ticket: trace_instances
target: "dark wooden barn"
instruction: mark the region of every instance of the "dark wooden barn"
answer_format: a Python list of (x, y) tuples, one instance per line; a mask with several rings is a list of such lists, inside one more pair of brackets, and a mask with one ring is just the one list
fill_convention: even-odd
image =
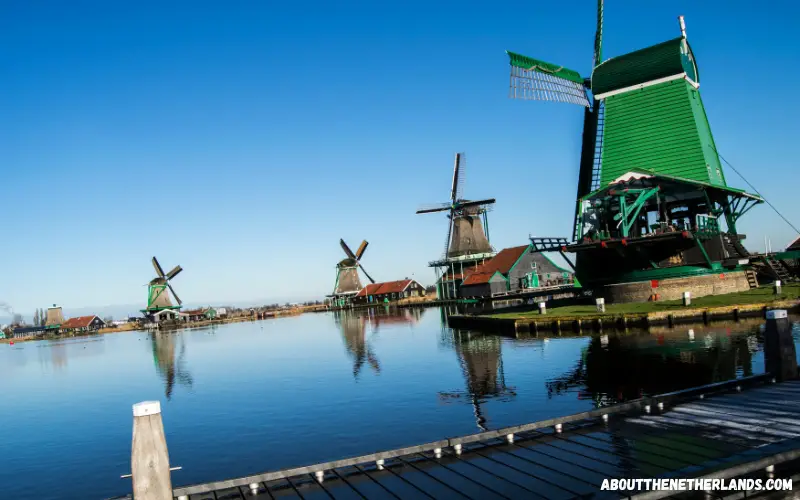
[(532, 253), (532, 245), (526, 245), (501, 250), (494, 258), (477, 267), (465, 276), (460, 288), (459, 295), (466, 298), (479, 297), (486, 297), (507, 292), (518, 292), (524, 289), (530, 289), (567, 283), (572, 282), (572, 274), (556, 265), (542, 253)]

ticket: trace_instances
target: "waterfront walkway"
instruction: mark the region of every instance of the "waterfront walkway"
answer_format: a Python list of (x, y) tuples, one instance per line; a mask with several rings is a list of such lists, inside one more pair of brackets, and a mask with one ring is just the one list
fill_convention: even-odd
[[(772, 378), (762, 375), (651, 397), (565, 417), (352, 458), (225, 481), (175, 488), (175, 499), (202, 500), (224, 500), (259, 498), (449, 498), (487, 499), (492, 498), (604, 498), (637, 497), (635, 493), (599, 491), (604, 478), (742, 478), (793, 477), (800, 461), (800, 380), (774, 384)], [(651, 492), (646, 498), (665, 496)]]

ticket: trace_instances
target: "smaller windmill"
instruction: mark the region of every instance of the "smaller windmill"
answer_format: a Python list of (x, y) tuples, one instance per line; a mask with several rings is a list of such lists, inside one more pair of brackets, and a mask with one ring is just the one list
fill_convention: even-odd
[[(175, 266), (170, 272), (165, 274), (155, 255), (152, 259), (152, 263), (157, 275), (157, 276), (148, 283), (148, 299), (147, 306), (144, 312), (152, 314), (162, 310), (171, 309), (171, 310), (180, 309), (182, 302), (175, 292), (170, 283), (170, 281), (182, 271), (181, 265)], [(173, 304), (170, 298), (169, 291), (174, 296), (177, 306)]]
[(354, 295), (363, 288), (359, 277), (358, 270), (360, 269), (371, 283), (376, 283), (364, 269), (360, 262), (368, 245), (367, 241), (363, 240), (355, 253), (349, 248), (342, 238), (340, 244), (346, 255), (346, 258), (342, 260), (336, 265), (337, 271), (336, 281), (333, 293), (333, 297), (338, 298), (344, 296)]
[(446, 212), (449, 220), (444, 255), (441, 260), (428, 263), (437, 270), (437, 296), (441, 299), (449, 299), (458, 297), (458, 289), (463, 279), (464, 270), (475, 266), (494, 256), (494, 251), (489, 242), (487, 213), (495, 202), (494, 198), (483, 199), (475, 201), (464, 199), (462, 194), (465, 176), (465, 153), (456, 153), (449, 202), (420, 209), (415, 213), (420, 214), (439, 212)]
[(438, 204), (418, 210), (417, 214), (440, 212), (446, 212), (449, 220), (445, 246), (445, 259), (470, 255), (483, 254), (492, 252), (492, 248), (489, 242), (487, 212), (491, 211), (491, 207), (495, 202), (495, 198), (483, 199), (474, 201), (465, 199), (462, 197), (466, 165), (464, 153), (456, 153), (455, 162), (449, 202)]

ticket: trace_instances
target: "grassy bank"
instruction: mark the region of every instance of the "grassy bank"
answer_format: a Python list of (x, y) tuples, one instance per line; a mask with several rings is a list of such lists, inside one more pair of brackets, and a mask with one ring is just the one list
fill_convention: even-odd
[[(771, 287), (764, 287), (742, 292), (693, 298), (690, 309), (699, 309), (762, 304), (768, 306), (775, 302), (800, 301), (800, 284), (791, 284), (783, 287), (781, 296), (775, 296)], [(666, 313), (682, 311), (687, 309), (680, 300), (637, 303), (617, 304), (607, 304), (605, 315), (612, 316), (629, 315), (639, 315), (662, 312)], [(569, 317), (574, 318), (603, 316), (598, 314), (594, 305), (580, 305), (552, 308), (548, 308), (546, 316), (552, 319), (560, 317)], [(485, 317), (507, 319), (528, 319), (541, 316), (537, 309), (535, 310), (492, 314)]]

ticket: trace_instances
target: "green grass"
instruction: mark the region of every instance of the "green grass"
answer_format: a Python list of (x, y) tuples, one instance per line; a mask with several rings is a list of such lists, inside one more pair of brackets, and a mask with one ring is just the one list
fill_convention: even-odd
[[(781, 296), (774, 296), (771, 285), (747, 291), (721, 295), (706, 296), (692, 299), (691, 308), (707, 308), (724, 306), (769, 303), (779, 300), (800, 300), (800, 284), (791, 284), (783, 287)], [(620, 304), (610, 304), (606, 306), (606, 315), (643, 314), (655, 312), (685, 309), (680, 300), (664, 301)], [(547, 317), (563, 317), (598, 316), (595, 305), (579, 305), (554, 308), (548, 308)], [(493, 314), (487, 316), (499, 318), (529, 318), (540, 316), (537, 308), (530, 311), (514, 312)]]

